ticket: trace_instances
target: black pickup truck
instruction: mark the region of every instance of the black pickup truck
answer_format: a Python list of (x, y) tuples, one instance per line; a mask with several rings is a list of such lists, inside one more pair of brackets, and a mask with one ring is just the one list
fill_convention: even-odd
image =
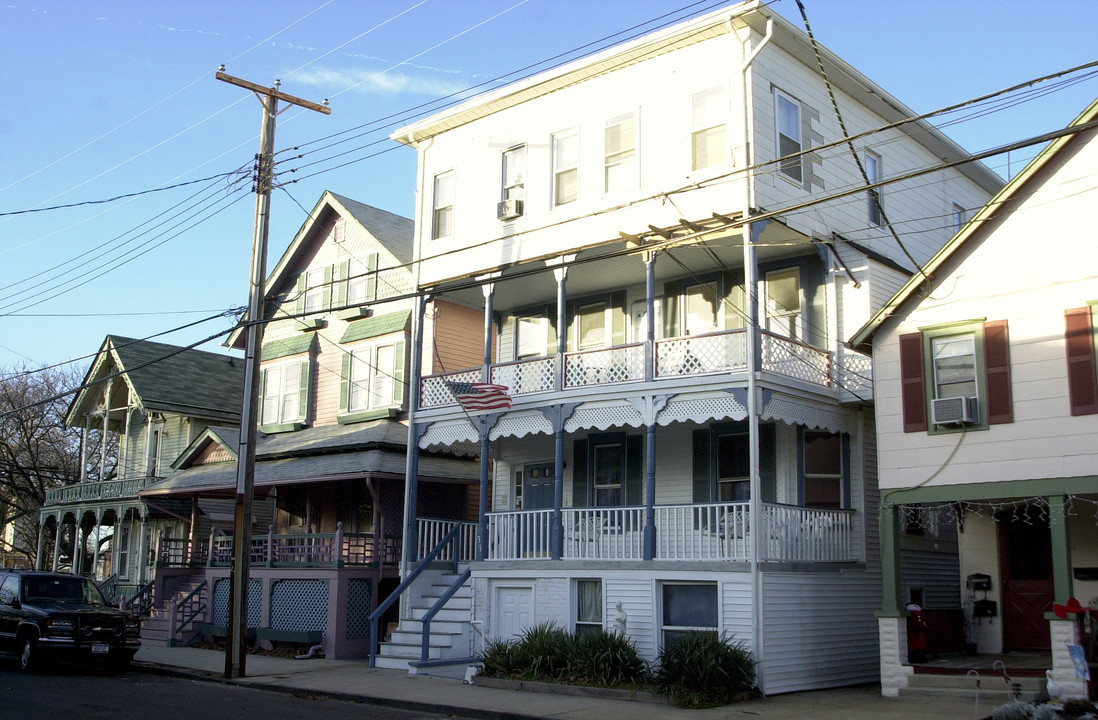
[(113, 669), (124, 669), (140, 647), (140, 625), (138, 617), (109, 606), (93, 582), (83, 577), (69, 574), (21, 570), (0, 570), (0, 652), (17, 658), (19, 669), (25, 672), (31, 671), (43, 661), (59, 658), (102, 664)]

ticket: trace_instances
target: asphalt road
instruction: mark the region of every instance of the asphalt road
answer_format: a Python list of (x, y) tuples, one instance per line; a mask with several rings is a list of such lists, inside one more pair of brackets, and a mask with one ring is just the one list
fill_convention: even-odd
[(284, 717), (296, 720), (434, 720), (440, 716), (323, 698), (305, 693), (293, 694), (180, 678), (132, 672), (113, 674), (93, 668), (55, 663), (39, 673), (26, 675), (18, 673), (10, 661), (0, 666), (0, 720), (43, 720), (48, 718), (82, 720), (267, 720)]

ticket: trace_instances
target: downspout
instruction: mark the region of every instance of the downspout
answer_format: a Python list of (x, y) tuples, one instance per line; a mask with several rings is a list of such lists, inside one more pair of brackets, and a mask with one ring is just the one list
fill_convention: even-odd
[[(750, 333), (747, 345), (747, 409), (749, 425), (750, 501), (750, 535), (752, 543), (751, 568), (753, 649), (756, 661), (756, 685), (765, 698), (763, 599), (760, 562), (763, 545), (764, 524), (761, 496), (758, 389), (757, 379), (760, 338), (757, 257), (755, 246), (756, 234), (762, 231), (764, 225), (748, 222), (743, 226), (745, 286)], [(751, 64), (760, 51), (767, 45), (773, 35), (773, 19), (768, 17), (765, 36), (748, 54), (741, 66), (744, 128), (744, 145), (745, 167), (752, 168), (755, 161), (753, 127)], [(746, 177), (745, 205), (742, 217), (750, 218), (755, 206), (755, 174), (749, 172)], [(745, 51), (750, 37), (750, 29), (748, 36), (743, 42)]]

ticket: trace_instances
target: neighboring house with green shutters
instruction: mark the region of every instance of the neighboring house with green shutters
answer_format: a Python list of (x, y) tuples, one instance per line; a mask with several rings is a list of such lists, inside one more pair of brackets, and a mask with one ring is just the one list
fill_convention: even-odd
[[(274, 522), (254, 533), (249, 618), (261, 641), (323, 644), (327, 658), (357, 657), (368, 652), (368, 615), (398, 583), (405, 500), (408, 352), (414, 290), (411, 265), (412, 222), (407, 219), (326, 191), (270, 274), (266, 283), (267, 317), (261, 353), (259, 429), (255, 471), (256, 497), (274, 502)], [(159, 576), (177, 587), (206, 586), (199, 592), (205, 610), (188, 627), (178, 627), (186, 614), (181, 607), (172, 628), (165, 628), (165, 642), (184, 642), (199, 633), (218, 635), (227, 624), (229, 576), (233, 539), (230, 532), (211, 534), (192, 549), (163, 548)], [(173, 477), (144, 491), (148, 499), (223, 498), (235, 496), (239, 425), (210, 426), (175, 458)], [(418, 513), (446, 528), (475, 517), (477, 463), (442, 451), (419, 462)], [(242, 324), (226, 344), (243, 348)], [(461, 320), (463, 314), (440, 309), (438, 316)]]

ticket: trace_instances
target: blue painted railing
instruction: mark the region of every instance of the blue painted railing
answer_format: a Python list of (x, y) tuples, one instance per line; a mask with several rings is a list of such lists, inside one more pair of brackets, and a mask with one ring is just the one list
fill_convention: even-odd
[(471, 576), (471, 568), (467, 568), (426, 613), (421, 620), (422, 624), (421, 649), (421, 662), (429, 661), (429, 643), (431, 631), (431, 623), (434, 617), (466, 582)]

